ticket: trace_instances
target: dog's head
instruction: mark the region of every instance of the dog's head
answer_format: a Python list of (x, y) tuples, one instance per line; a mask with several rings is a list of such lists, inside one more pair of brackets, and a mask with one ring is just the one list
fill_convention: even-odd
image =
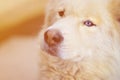
[[(115, 13), (111, 10), (113, 9), (120, 10), (115, 8), (118, 8), (114, 6), (112, 8), (110, 7), (115, 3), (111, 1), (111, 0), (67, 0), (51, 0), (48, 5), (46, 13), (45, 22), (45, 24), (40, 34), (40, 41), (41, 41), (40, 45), (41, 49), (45, 51), (52, 56), (55, 56), (64, 59), (69, 59), (74, 61), (78, 61), (84, 59), (84, 58), (89, 60), (90, 59), (94, 58), (94, 60), (99, 59), (104, 59), (106, 55), (108, 57), (115, 55), (114, 54), (120, 53), (119, 52), (119, 25), (118, 27), (119, 24), (117, 20), (118, 17), (114, 16), (118, 13)], [(117, 2), (114, 4), (118, 3), (118, 2)], [(119, 12), (120, 12), (120, 11), (116, 11)]]

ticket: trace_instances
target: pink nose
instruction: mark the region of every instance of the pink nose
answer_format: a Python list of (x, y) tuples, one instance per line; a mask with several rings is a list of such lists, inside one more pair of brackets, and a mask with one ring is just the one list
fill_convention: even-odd
[(63, 37), (61, 33), (57, 30), (53, 29), (49, 30), (47, 30), (44, 34), (44, 39), (48, 46), (57, 46), (63, 41)]

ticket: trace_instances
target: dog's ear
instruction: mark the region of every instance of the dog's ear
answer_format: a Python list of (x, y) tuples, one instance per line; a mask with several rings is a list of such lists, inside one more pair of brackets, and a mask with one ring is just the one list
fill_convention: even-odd
[(120, 0), (111, 0), (111, 2), (109, 6), (109, 8), (113, 16), (116, 20), (120, 22)]

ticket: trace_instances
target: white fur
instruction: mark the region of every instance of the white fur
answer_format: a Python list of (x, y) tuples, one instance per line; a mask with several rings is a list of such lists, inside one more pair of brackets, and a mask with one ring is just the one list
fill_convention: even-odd
[[(119, 24), (116, 18), (115, 16), (114, 18), (115, 12), (114, 15), (110, 9), (109, 8), (115, 3), (111, 3), (112, 0), (59, 0), (51, 0), (49, 3), (45, 20), (45, 24), (40, 34), (40, 54), (41, 58), (40, 67), (40, 80), (119, 80), (120, 78), (120, 39)], [(55, 29), (59, 30), (64, 38), (64, 40), (59, 47), (58, 56), (56, 57), (52, 56), (48, 53), (44, 51), (43, 50), (45, 44), (43, 36), (45, 31), (49, 29)], [(88, 27), (82, 23), (86, 20), (91, 20), (94, 24), (95, 22), (96, 26), (90, 27)], [(59, 9), (61, 9), (64, 8), (65, 10), (65, 17), (61, 18), (59, 17), (57, 13)], [(115, 7), (117, 6), (112, 6)]]

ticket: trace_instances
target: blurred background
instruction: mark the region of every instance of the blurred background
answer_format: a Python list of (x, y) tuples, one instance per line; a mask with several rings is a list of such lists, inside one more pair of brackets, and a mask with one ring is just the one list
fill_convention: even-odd
[(44, 15), (44, 10), (47, 0), (0, 0), (0, 80), (38, 80), (38, 47), (37, 49), (38, 45), (36, 39), (37, 35), (40, 30), (41, 26), (43, 25)]

